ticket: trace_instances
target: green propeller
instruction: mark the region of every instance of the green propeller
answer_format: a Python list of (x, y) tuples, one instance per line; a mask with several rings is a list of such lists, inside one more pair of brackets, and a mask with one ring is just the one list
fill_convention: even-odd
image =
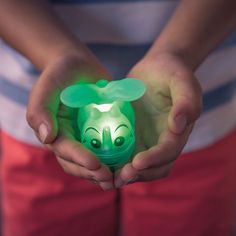
[(146, 89), (144, 83), (140, 80), (135, 79), (131, 78), (126, 78), (124, 79), (110, 82), (103, 80), (98, 81), (96, 84), (78, 84), (70, 86), (63, 90), (60, 97), (63, 104), (73, 108), (80, 108), (89, 104), (93, 103), (98, 104), (102, 104), (111, 103), (115, 101), (133, 101), (139, 98), (144, 94)]

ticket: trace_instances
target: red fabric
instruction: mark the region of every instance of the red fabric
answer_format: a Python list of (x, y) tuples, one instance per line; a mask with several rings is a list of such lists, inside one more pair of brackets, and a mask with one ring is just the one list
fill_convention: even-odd
[(5, 134), (2, 134), (2, 139), (3, 195), (4, 225), (4, 236), (80, 236), (110, 236), (115, 235), (116, 227), (116, 197), (115, 192), (105, 192), (93, 184), (65, 174), (51, 153), (43, 149), (24, 144), (19, 142)]
[(144, 183), (136, 184), (125, 187), (121, 197), (122, 201), (122, 225), (123, 235), (132, 236), (145, 236), (149, 235), (172, 236), (232, 236), (232, 232), (235, 227), (236, 220), (235, 216), (236, 190), (236, 130), (222, 140), (205, 149), (182, 155), (175, 163), (174, 167), (170, 176), (165, 179), (148, 183)]
[[(231, 236), (235, 211), (236, 193), (236, 131), (207, 149), (183, 155), (177, 160), (170, 176), (164, 180), (130, 185), (121, 190), (121, 206), (122, 236), (152, 236), (156, 235), (165, 236)], [(99, 236), (110, 236), (115, 235), (117, 224), (117, 215), (116, 192), (104, 192), (97, 187), (90, 183), (68, 175), (64, 173), (50, 152), (19, 142), (3, 133), (2, 137), (3, 157), (3, 174), (4, 236)]]

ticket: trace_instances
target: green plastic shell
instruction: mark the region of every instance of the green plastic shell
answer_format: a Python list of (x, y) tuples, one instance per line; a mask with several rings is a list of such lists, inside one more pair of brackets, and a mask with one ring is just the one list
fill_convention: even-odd
[(130, 102), (139, 98), (145, 93), (145, 85), (139, 80), (129, 78), (121, 80), (109, 82), (105, 80), (100, 80), (95, 84), (79, 84), (71, 86), (63, 90), (61, 94), (61, 99), (62, 103), (70, 107), (79, 108), (77, 123), (80, 133), (80, 140), (82, 144), (96, 155), (102, 163), (106, 165), (113, 171), (114, 171), (121, 167), (130, 160), (135, 148), (135, 118), (133, 109)]
[[(102, 105), (91, 104), (83, 108), (80, 108), (78, 118), (78, 125), (81, 132), (81, 143), (89, 149), (96, 154), (100, 161), (110, 167), (111, 170), (115, 170), (119, 168), (128, 162), (133, 153), (135, 146), (134, 114), (131, 104), (127, 102), (114, 102), (111, 106), (109, 110), (104, 112), (100, 111)], [(99, 143), (101, 145), (96, 145)]]

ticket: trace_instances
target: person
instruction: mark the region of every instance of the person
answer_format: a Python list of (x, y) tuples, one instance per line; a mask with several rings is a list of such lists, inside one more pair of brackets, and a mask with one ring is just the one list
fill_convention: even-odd
[[(0, 35), (2, 39), (0, 53), (0, 102), (2, 110), (0, 114), (1, 129), (3, 204), (3, 235), (33, 236), (96, 235), (110, 236), (118, 234), (131, 236), (156, 235), (172, 236), (180, 235), (203, 236), (223, 236), (232, 235), (234, 229), (236, 192), (235, 181), (236, 154), (235, 149), (236, 132), (235, 127), (235, 115), (236, 35), (234, 30), (236, 23), (236, 2), (232, 0), (167, 1), (55, 0), (50, 1), (10, 0), (0, 0)], [(120, 79), (126, 76), (141, 79), (147, 85), (147, 91), (144, 97), (135, 104), (137, 147), (136, 153), (131, 161), (113, 175), (108, 168), (100, 163), (94, 154), (84, 148), (77, 140), (72, 124), (76, 110), (63, 107), (60, 103), (59, 95), (63, 88), (80, 80), (96, 81), (100, 79)], [(31, 128), (26, 124), (25, 115)], [(41, 142), (37, 142), (36, 135)]]

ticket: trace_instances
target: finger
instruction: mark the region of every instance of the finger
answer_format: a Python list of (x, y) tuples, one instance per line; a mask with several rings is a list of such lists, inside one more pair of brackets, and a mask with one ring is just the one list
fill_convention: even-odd
[(115, 187), (113, 183), (113, 181), (102, 181), (104, 182), (99, 182), (100, 187), (105, 191), (109, 191), (114, 189)]
[(48, 145), (47, 146), (58, 156), (59, 156), (67, 161), (77, 164), (86, 168), (90, 170), (96, 170), (100, 168), (101, 168), (101, 164), (94, 154), (88, 150), (86, 149), (78, 142), (76, 140), (70, 139), (62, 135), (60, 135), (52, 144)]
[(131, 165), (133, 164), (128, 164), (122, 168), (118, 174), (116, 176), (115, 183), (115, 187), (118, 188), (119, 188), (125, 185), (130, 184), (137, 182), (143, 182), (155, 180), (167, 177), (169, 174), (172, 167), (173, 163), (170, 163), (164, 166), (151, 168), (143, 170), (137, 170)]
[(42, 143), (51, 143), (56, 138), (58, 131), (58, 123), (56, 117), (60, 102), (59, 99), (59, 91), (55, 88), (55, 84), (50, 78), (43, 74), (34, 87), (31, 92), (28, 105), (27, 110), (26, 118), (29, 124), (32, 128), (38, 135), (37, 135)]
[(93, 180), (90, 181), (96, 185), (98, 185), (105, 191), (107, 191), (114, 190), (115, 186), (114, 187), (113, 181), (104, 181), (100, 182)]
[(170, 91), (173, 105), (168, 118), (168, 124), (171, 131), (177, 134), (182, 133), (188, 124), (192, 123), (200, 116), (202, 108), (202, 95), (201, 88), (197, 80), (191, 74), (186, 72), (185, 74), (178, 75), (170, 80)]
[(95, 170), (89, 170), (84, 167), (77, 164), (75, 164), (65, 160), (65, 159), (58, 156), (56, 156), (57, 159), (59, 163), (62, 167), (65, 172), (73, 176), (76, 176), (85, 179), (98, 182), (112, 182), (113, 178), (112, 174), (108, 169), (108, 168), (102, 165), (101, 165), (99, 169)]
[(138, 170), (143, 170), (148, 168), (159, 167), (170, 163), (174, 161), (180, 154), (183, 148), (187, 141), (193, 127), (193, 125), (189, 125), (186, 129), (184, 133), (180, 135), (173, 133), (169, 130), (164, 131), (160, 136), (159, 139), (158, 144), (145, 151), (138, 153), (134, 158), (132, 162), (133, 167)]
[(114, 181), (116, 189), (121, 187), (129, 182), (134, 181), (137, 175), (138, 171), (133, 167), (131, 163), (128, 163), (115, 173), (115, 181)]
[(156, 167), (144, 170), (139, 171), (138, 178), (137, 177), (136, 182), (143, 182), (156, 180), (165, 178), (169, 176), (171, 169), (173, 165), (173, 162), (166, 165), (160, 167)]

